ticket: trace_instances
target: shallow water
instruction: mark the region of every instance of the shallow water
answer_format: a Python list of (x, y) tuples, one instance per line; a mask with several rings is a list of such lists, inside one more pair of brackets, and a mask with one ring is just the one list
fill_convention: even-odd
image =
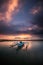
[[(13, 48), (9, 48), (10, 45), (15, 44), (18, 42), (17, 41), (13, 42), (0, 42), (0, 55), (1, 59), (2, 59), (6, 60), (5, 59), (10, 61), (8, 62), (13, 62), (13, 64), (15, 59), (16, 59), (15, 63), (16, 61), (20, 62), (18, 61), (22, 62), (21, 61), (25, 63), (25, 62), (28, 63), (32, 63), (30, 62), (35, 63), (33, 62), (38, 63), (42, 63), (43, 61), (43, 41), (23, 41), (25, 44), (23, 48), (19, 51), (18, 52), (19, 53), (15, 53), (17, 52), (16, 50), (17, 46)], [(28, 46), (26, 50), (26, 48), (27, 44)]]

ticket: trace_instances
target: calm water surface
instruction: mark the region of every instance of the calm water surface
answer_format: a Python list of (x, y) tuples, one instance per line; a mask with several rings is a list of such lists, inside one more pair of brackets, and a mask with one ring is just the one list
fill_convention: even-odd
[[(26, 62), (35, 62), (35, 61), (40, 63), (40, 62), (43, 62), (43, 41), (23, 41), (25, 44), (24, 47), (18, 53), (16, 53), (17, 51), (16, 51), (17, 46), (14, 47), (14, 48), (9, 48), (10, 45), (15, 44), (17, 43), (17, 41), (14, 42), (10, 42), (10, 41), (9, 42), (0, 42), (0, 56), (1, 58), (3, 57), (3, 58), (7, 58), (7, 59), (9, 58), (9, 59), (13, 59), (11, 61), (13, 60), (14, 61), (16, 57), (17, 59), (22, 60), (25, 62), (26, 61)], [(26, 46), (28, 46), (26, 50)], [(24, 60), (23, 59), (24, 59)], [(18, 62), (19, 62), (19, 61)]]

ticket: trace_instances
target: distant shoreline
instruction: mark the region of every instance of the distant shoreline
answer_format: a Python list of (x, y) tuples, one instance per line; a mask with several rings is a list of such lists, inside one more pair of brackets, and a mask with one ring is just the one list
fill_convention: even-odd
[(7, 40), (1, 39), (0, 42), (9, 41), (43, 41), (43, 39), (33, 40)]

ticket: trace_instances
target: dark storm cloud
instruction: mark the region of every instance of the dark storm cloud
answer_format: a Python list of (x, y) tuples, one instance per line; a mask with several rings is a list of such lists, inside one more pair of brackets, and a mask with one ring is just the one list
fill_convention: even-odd
[[(26, 3), (28, 3), (28, 6), (31, 5), (34, 10), (34, 11), (32, 10), (32, 13), (34, 13), (35, 12), (36, 15), (33, 14), (30, 15), (34, 17), (32, 18), (32, 22), (29, 23), (32, 24), (32, 26), (21, 25), (21, 24), (20, 25), (12, 25), (12, 24), (8, 24), (4, 22), (6, 20), (4, 20), (7, 17), (7, 19), (9, 19), (9, 17), (11, 16), (10, 14), (12, 13), (12, 11), (14, 11), (16, 7), (18, 9), (18, 0), (11, 0), (12, 4), (9, 3), (9, 0), (0, 0), (0, 6), (1, 8), (0, 8), (0, 34), (6, 34), (6, 35), (9, 35), (9, 34), (21, 34), (24, 33), (24, 34), (33, 34), (33, 35), (39, 35), (39, 36), (43, 36), (43, 1), (42, 0), (24, 0)], [(16, 5), (14, 5), (14, 1), (15, 1), (15, 3)], [(35, 4), (32, 6), (32, 3)], [(6, 16), (4, 16), (4, 13)], [(39, 8), (36, 7), (38, 6)], [(10, 6), (8, 7), (8, 5)], [(23, 1), (23, 0), (20, 1)], [(5, 4), (5, 3), (7, 3)], [(13, 6), (11, 7), (11, 6)], [(3, 8), (5, 8), (3, 9)], [(6, 8), (8, 8), (6, 9)], [(3, 12), (5, 12), (3, 13)], [(30, 18), (31, 19), (31, 17)], [(31, 3), (32, 2), (32, 3)], [(30, 4), (29, 3), (30, 3)], [(26, 7), (27, 8), (27, 7)], [(16, 10), (17, 11), (17, 10)], [(4, 18), (3, 18), (4, 17)], [(22, 18), (21, 18), (22, 19)]]
[(7, 35), (11, 34), (15, 34), (17, 30), (18, 29), (14, 27), (16, 26), (11, 26), (11, 25), (4, 23), (6, 22), (1, 21), (0, 24), (0, 34), (9, 34)]
[(40, 27), (43, 27), (43, 0), (39, 0), (39, 1), (35, 6), (35, 8), (32, 8), (35, 10), (32, 12), (37, 12), (35, 14), (37, 15), (32, 14), (34, 15), (33, 20), (33, 22), (32, 23)]
[[(32, 30), (31, 29), (30, 34), (38, 35), (43, 37), (43, 0), (35, 0), (38, 2), (35, 4), (34, 5), (31, 9), (29, 13), (30, 13), (30, 16), (32, 16), (32, 20), (30, 20), (30, 24), (32, 24), (32, 28), (31, 26)], [(29, 20), (27, 23), (29, 24)], [(34, 26), (35, 26), (35, 27), (34, 28)]]
[(8, 0), (0, 0), (0, 5), (2, 5), (4, 3), (8, 2)]
[(34, 17), (34, 22), (31, 22), (34, 24), (40, 27), (43, 27), (43, 12), (40, 13)]
[(13, 34), (19, 34), (24, 33), (25, 35), (25, 30), (26, 26), (22, 25), (11, 25), (7, 24), (3, 21), (0, 21), (0, 34), (4, 34), (8, 35)]
[(39, 35), (43, 34), (43, 32), (40, 28), (38, 31), (37, 26), (35, 29), (35, 25), (33, 29), (33, 27), (30, 27), (22, 25), (8, 25), (1, 21), (0, 24), (0, 34), (8, 34), (6, 35), (15, 34), (23, 34), (21, 33), (28, 34), (36, 34), (34, 35), (38, 34), (36, 35), (41, 34)]
[(21, 33), (20, 34), (25, 32), (20, 30), (25, 28), (25, 26), (23, 25), (12, 25), (8, 24), (3, 21), (0, 21), (0, 34), (4, 34), (8, 35), (13, 34), (17, 34)]
[[(38, 34), (43, 36), (43, 10), (39, 13), (37, 15), (35, 15), (33, 19), (32, 25), (36, 25), (38, 27), (38, 29), (36, 29), (36, 31), (34, 31), (35, 34)], [(39, 30), (37, 31), (37, 30)]]

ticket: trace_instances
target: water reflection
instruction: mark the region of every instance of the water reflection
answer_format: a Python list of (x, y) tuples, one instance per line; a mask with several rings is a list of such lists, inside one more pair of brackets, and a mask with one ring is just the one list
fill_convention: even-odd
[[(4, 46), (6, 46), (2, 48), (0, 47), (0, 56), (2, 56), (6, 58), (7, 56), (8, 59), (13, 59), (14, 62), (14, 59), (17, 59), (15, 58), (19, 59), (20, 62), (22, 58), (22, 62), (24, 62), (23, 60), (24, 58), (25, 62), (37, 62), (35, 63), (39, 62), (39, 63), (43, 61), (43, 41), (22, 41), (26, 43), (25, 44), (24, 47), (20, 50), (18, 54), (16, 54), (16, 51), (17, 45), (15, 49), (15, 47), (13, 48), (9, 48), (9, 45), (16, 44), (18, 42), (17, 41), (13, 42), (0, 42), (0, 46)], [(26, 46), (28, 46), (27, 49), (26, 51)], [(6, 47), (7, 45), (7, 49)], [(9, 61), (10, 61), (11, 60), (9, 60)], [(35, 64), (34, 63), (34, 65), (35, 65)]]
[[(27, 49), (33, 49), (38, 48), (43, 46), (43, 41), (22, 41), (25, 43), (23, 48), (21, 49), (26, 49), (26, 45), (27, 47)], [(9, 41), (10, 42), (6, 41), (8, 42), (0, 42), (0, 46), (7, 46), (14, 45), (18, 42), (20, 41), (11, 41), (13, 42)], [(17, 47), (17, 46), (16, 45), (16, 47)]]

